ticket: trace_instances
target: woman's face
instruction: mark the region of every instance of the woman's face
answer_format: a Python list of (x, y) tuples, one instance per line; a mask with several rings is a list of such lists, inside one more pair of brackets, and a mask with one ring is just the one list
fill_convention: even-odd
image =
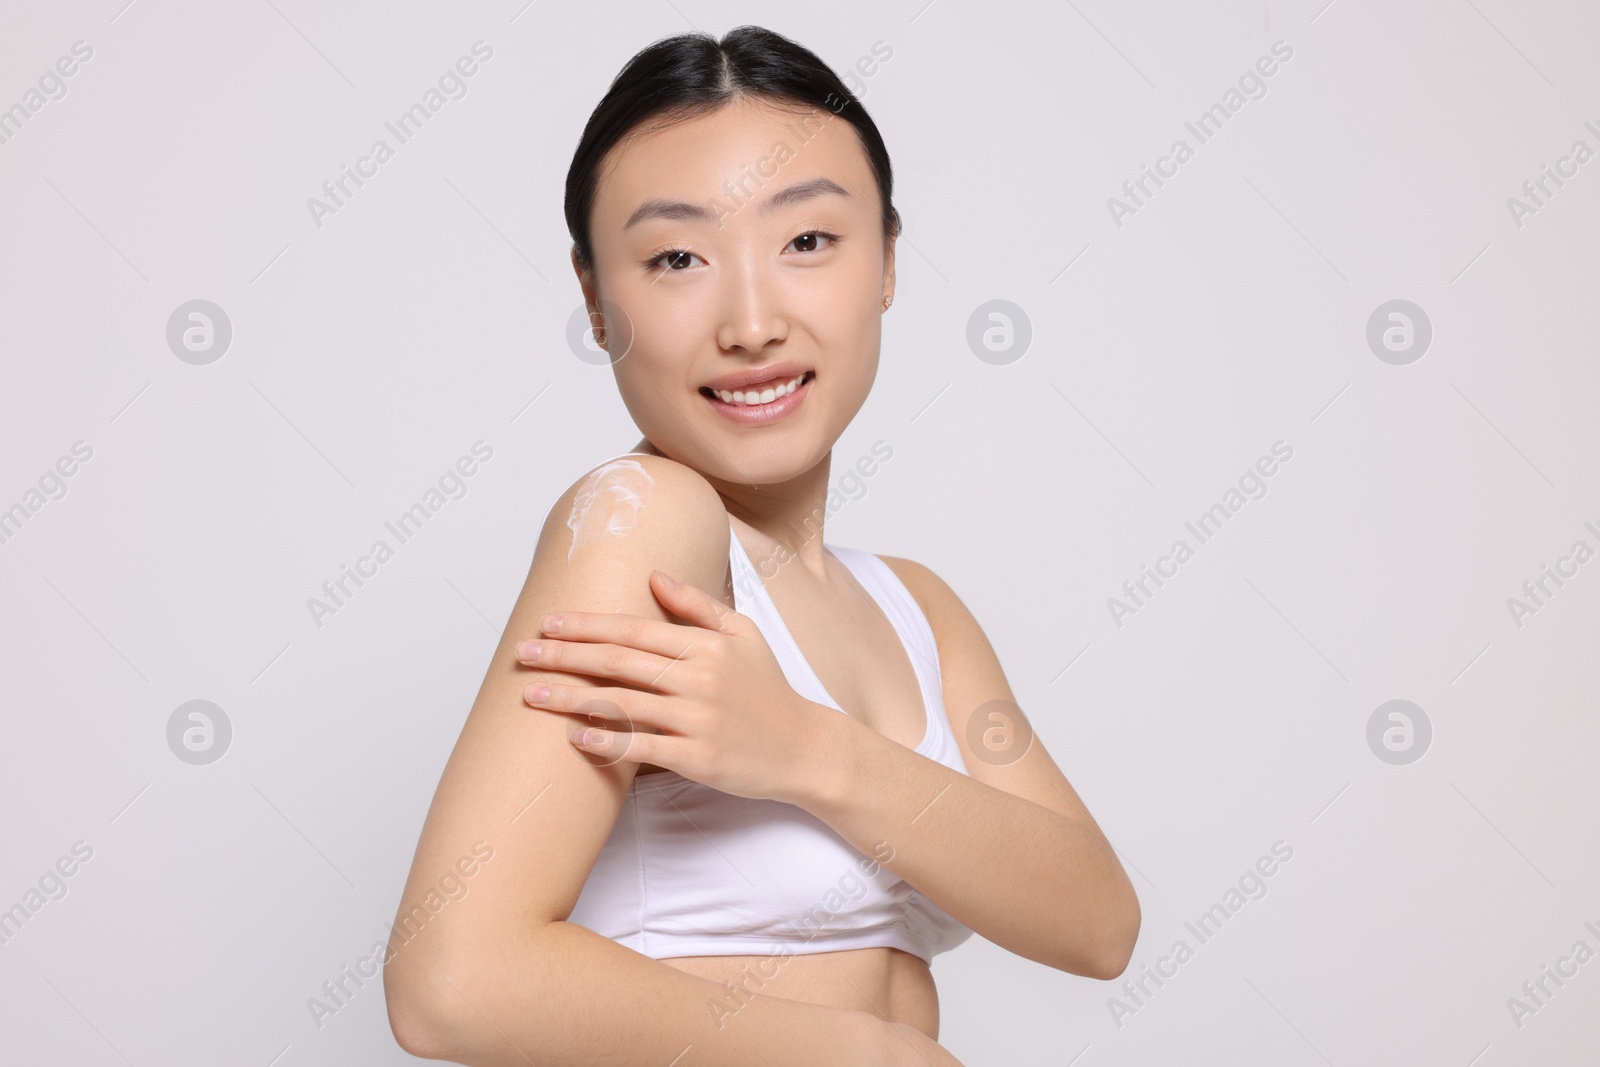
[[(893, 292), (893, 248), (886, 245), (876, 180), (853, 127), (823, 107), (804, 114), (744, 97), (708, 115), (625, 139), (604, 160), (590, 221), (594, 276), (579, 275), (592, 312), (598, 303), (620, 393), (635, 422), (657, 450), (725, 483), (775, 484), (802, 475), (823, 459), (864, 402), (877, 372), (883, 297)], [(788, 413), (762, 421), (735, 421), (704, 389), (732, 375), (772, 367), (779, 372), (749, 391), (764, 390), (811, 372), (787, 401)]]

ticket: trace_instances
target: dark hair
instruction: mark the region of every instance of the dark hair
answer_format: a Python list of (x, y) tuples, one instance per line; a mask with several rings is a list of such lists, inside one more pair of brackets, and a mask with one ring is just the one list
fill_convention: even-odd
[(606, 153), (633, 129), (651, 120), (655, 129), (713, 112), (740, 97), (758, 96), (801, 106), (822, 105), (854, 126), (867, 155), (877, 183), (886, 239), (900, 234), (900, 217), (892, 205), (892, 170), (887, 150), (874, 122), (833, 70), (812, 51), (777, 33), (753, 24), (730, 29), (719, 41), (706, 32), (688, 32), (661, 39), (635, 54), (615, 77), (585, 126), (567, 173), (564, 210), (580, 268), (591, 271), (594, 262), (588, 223), (598, 184), (598, 168)]

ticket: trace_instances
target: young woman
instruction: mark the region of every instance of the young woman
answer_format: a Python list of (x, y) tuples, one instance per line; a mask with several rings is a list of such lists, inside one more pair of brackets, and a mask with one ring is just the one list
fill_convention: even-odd
[(928, 567), (823, 541), (833, 446), (865, 401), (878, 367), (881, 319), (892, 303), (897, 232), (889, 159), (876, 126), (832, 71), (807, 49), (755, 26), (715, 39), (701, 33), (666, 38), (633, 57), (591, 116), (569, 170), (566, 205), (575, 269), (628, 411), (644, 435), (632, 451), (594, 465), (550, 509), (521, 595), (440, 782), (423, 830), (384, 962), (391, 1028), (409, 1052), (468, 1064), (677, 1065), (955, 1064), (938, 1042), (938, 1000), (928, 961), (974, 933), (1058, 970), (1109, 980), (1124, 970), (1139, 928), (1139, 903), (1109, 843), (1023, 718), (985, 634), (955, 594)]

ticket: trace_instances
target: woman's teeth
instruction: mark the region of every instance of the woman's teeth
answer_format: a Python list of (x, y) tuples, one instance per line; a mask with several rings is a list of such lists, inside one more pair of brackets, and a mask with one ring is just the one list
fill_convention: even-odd
[(714, 394), (725, 402), (746, 405), (756, 405), (770, 403), (776, 399), (793, 392), (803, 381), (810, 372), (805, 372), (775, 387), (769, 387), (759, 391), (737, 391), (713, 390)]

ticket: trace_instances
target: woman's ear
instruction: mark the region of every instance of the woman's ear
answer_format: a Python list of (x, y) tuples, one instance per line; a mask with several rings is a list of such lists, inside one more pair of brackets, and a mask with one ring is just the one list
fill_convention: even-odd
[(592, 271), (585, 270), (581, 265), (575, 243), (570, 254), (574, 270), (579, 282), (592, 331), (596, 332), (595, 343), (601, 347), (605, 347), (603, 320), (600, 313), (595, 279)]
[(884, 295), (892, 301), (895, 289), (895, 257), (896, 237), (888, 237), (885, 244), (884, 283), (883, 289)]
[(584, 269), (580, 262), (576, 244), (574, 244), (570, 254), (572, 265), (581, 287), (585, 301), (591, 308), (595, 307), (593, 278), (592, 273)]

